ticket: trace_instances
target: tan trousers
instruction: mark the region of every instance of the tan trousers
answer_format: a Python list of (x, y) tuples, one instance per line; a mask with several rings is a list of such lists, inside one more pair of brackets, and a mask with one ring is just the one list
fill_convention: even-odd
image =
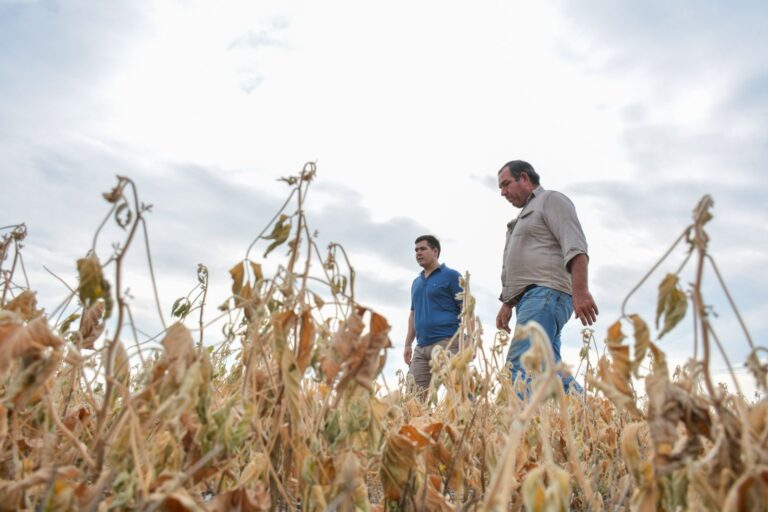
[[(409, 374), (412, 375), (416, 387), (415, 391), (423, 392), (428, 389), (432, 376), (430, 364), (434, 347), (439, 346), (446, 348), (451, 339), (448, 338), (426, 346), (415, 346), (412, 359), (409, 370)], [(458, 337), (448, 349), (455, 355), (458, 351)]]

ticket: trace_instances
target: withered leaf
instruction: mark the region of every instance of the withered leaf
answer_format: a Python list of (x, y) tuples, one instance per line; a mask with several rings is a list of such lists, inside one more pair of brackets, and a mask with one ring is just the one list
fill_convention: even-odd
[(14, 315), (7, 312), (0, 318), (0, 378), (4, 375), (12, 361), (19, 357), (39, 354), (46, 347), (58, 347), (65, 342), (51, 331), (44, 317), (35, 318), (24, 327)]
[(95, 340), (103, 333), (106, 327), (105, 323), (101, 321), (105, 310), (105, 306), (104, 301), (98, 299), (91, 307), (86, 310), (81, 319), (79, 331), (82, 347), (88, 349), (93, 349)]
[(232, 292), (233, 296), (238, 297), (242, 288), (244, 283), (245, 273), (245, 269), (244, 262), (242, 261), (234, 265), (229, 271), (233, 281), (232, 286)]
[(301, 319), (300, 338), (298, 346), (296, 362), (300, 373), (303, 374), (307, 367), (311, 358), (313, 349), (316, 330), (315, 324), (311, 314), (310, 310), (305, 310), (302, 314)]
[(97, 256), (93, 255), (77, 260), (77, 267), (79, 275), (79, 281), (78, 292), (80, 300), (84, 307), (89, 307), (99, 299), (103, 299), (105, 304), (104, 319), (109, 318), (111, 311), (113, 302), (110, 292), (110, 286), (108, 282), (104, 277), (100, 263)]
[(639, 369), (643, 359), (650, 347), (651, 342), (648, 327), (639, 315), (635, 314), (629, 315), (634, 328), (634, 336), (635, 340), (634, 351), (634, 359), (632, 362), (632, 369), (635, 376), (639, 378)]
[(678, 286), (679, 279), (677, 275), (669, 273), (659, 285), (659, 292), (656, 316), (656, 328), (659, 328), (660, 319), (664, 316), (664, 324), (658, 336), (660, 338), (676, 326), (685, 315), (687, 308), (687, 298), (684, 292)]
[(284, 214), (281, 214), (273, 229), (272, 233), (269, 235), (263, 236), (264, 239), (273, 241), (265, 251), (264, 255), (265, 259), (269, 253), (274, 249), (285, 242), (288, 238), (292, 229), (292, 225), (290, 221), (290, 217)]
[(20, 294), (4, 306), (3, 309), (17, 313), (23, 320), (28, 321), (42, 314), (41, 310), (36, 309), (37, 303), (35, 292), (29, 290), (25, 290)]

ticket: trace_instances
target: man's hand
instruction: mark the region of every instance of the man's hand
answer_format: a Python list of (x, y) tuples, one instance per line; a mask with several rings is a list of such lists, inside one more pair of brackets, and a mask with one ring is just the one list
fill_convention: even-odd
[(573, 297), (573, 303), (574, 315), (581, 321), (583, 326), (590, 326), (596, 321), (598, 313), (598, 308), (593, 298), (588, 290), (574, 290)]
[(510, 334), (510, 329), (509, 325), (511, 317), (512, 312), (512, 308), (507, 303), (503, 303), (497, 315), (496, 321), (496, 325), (497, 329), (503, 330)]
[(404, 359), (406, 364), (409, 365), (411, 364), (413, 351), (412, 346), (408, 344), (405, 345), (404, 354)]

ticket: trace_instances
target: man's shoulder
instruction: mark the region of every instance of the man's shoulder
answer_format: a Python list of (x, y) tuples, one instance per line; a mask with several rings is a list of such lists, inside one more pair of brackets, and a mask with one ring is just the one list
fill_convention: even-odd
[(441, 271), (445, 273), (447, 277), (451, 278), (456, 277), (461, 277), (461, 273), (454, 269), (444, 265)]
[(539, 196), (542, 203), (547, 204), (551, 203), (558, 204), (573, 204), (570, 198), (563, 193), (555, 190), (543, 190)]

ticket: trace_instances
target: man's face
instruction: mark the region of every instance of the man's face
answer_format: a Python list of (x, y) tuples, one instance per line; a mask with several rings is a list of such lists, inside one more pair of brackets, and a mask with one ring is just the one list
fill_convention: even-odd
[(502, 197), (504, 197), (517, 208), (524, 206), (525, 202), (533, 189), (532, 185), (526, 174), (521, 174), (520, 179), (516, 181), (506, 166), (498, 176), (498, 182)]
[(424, 268), (429, 268), (435, 265), (438, 259), (438, 252), (437, 248), (431, 248), (426, 241), (421, 241), (415, 244), (415, 250), (416, 260), (419, 265)]

